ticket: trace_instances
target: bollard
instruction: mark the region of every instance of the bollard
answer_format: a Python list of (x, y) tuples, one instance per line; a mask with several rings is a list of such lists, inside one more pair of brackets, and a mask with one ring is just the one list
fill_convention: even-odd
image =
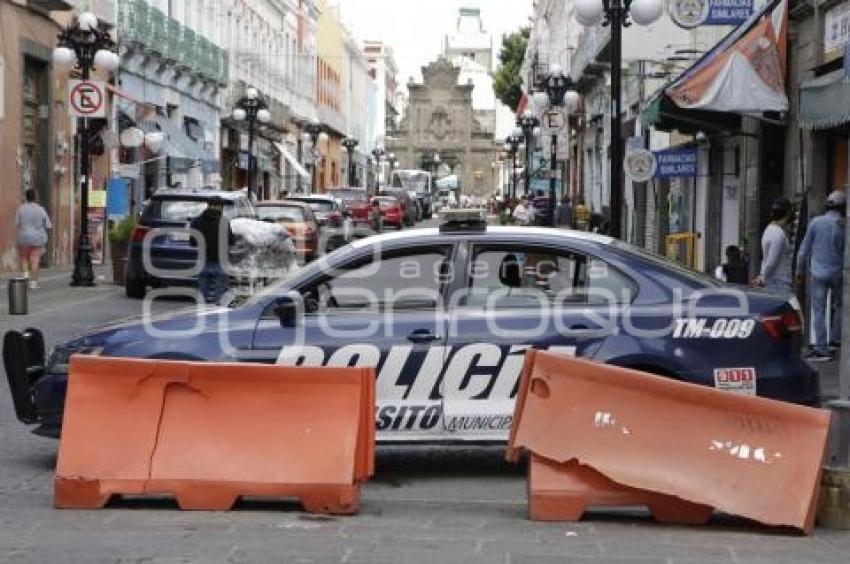
[(17, 277), (9, 280), (8, 285), (8, 309), (10, 315), (26, 315), (28, 312), (28, 278), (24, 277)]

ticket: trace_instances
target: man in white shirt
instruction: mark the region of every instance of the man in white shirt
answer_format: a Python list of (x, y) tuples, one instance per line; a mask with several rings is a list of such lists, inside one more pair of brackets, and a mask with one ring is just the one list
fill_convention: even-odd
[(512, 214), (517, 224), (525, 226), (532, 225), (534, 218), (534, 211), (532, 206), (530, 200), (525, 201), (519, 200)]

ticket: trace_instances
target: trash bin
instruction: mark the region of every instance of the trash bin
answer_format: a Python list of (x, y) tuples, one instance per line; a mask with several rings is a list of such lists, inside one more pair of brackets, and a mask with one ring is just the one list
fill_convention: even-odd
[(28, 312), (28, 278), (24, 277), (17, 277), (9, 280), (8, 285), (8, 309), (10, 315), (26, 315)]

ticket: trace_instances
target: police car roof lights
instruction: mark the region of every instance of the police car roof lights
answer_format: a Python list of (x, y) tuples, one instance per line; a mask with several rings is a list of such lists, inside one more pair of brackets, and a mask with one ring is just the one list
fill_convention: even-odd
[(440, 232), (465, 232), (474, 231), (478, 232), (486, 230), (486, 211), (483, 209), (449, 209), (440, 211)]

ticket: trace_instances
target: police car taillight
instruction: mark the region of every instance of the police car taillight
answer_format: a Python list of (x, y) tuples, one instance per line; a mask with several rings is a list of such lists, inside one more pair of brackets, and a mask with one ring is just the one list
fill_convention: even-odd
[(486, 230), (486, 211), (483, 209), (448, 209), (440, 211), (440, 232), (447, 232), (482, 231)]
[(801, 317), (797, 311), (787, 311), (779, 315), (762, 317), (761, 320), (767, 333), (773, 338), (778, 340), (786, 338), (793, 334), (801, 332), (803, 324)]

